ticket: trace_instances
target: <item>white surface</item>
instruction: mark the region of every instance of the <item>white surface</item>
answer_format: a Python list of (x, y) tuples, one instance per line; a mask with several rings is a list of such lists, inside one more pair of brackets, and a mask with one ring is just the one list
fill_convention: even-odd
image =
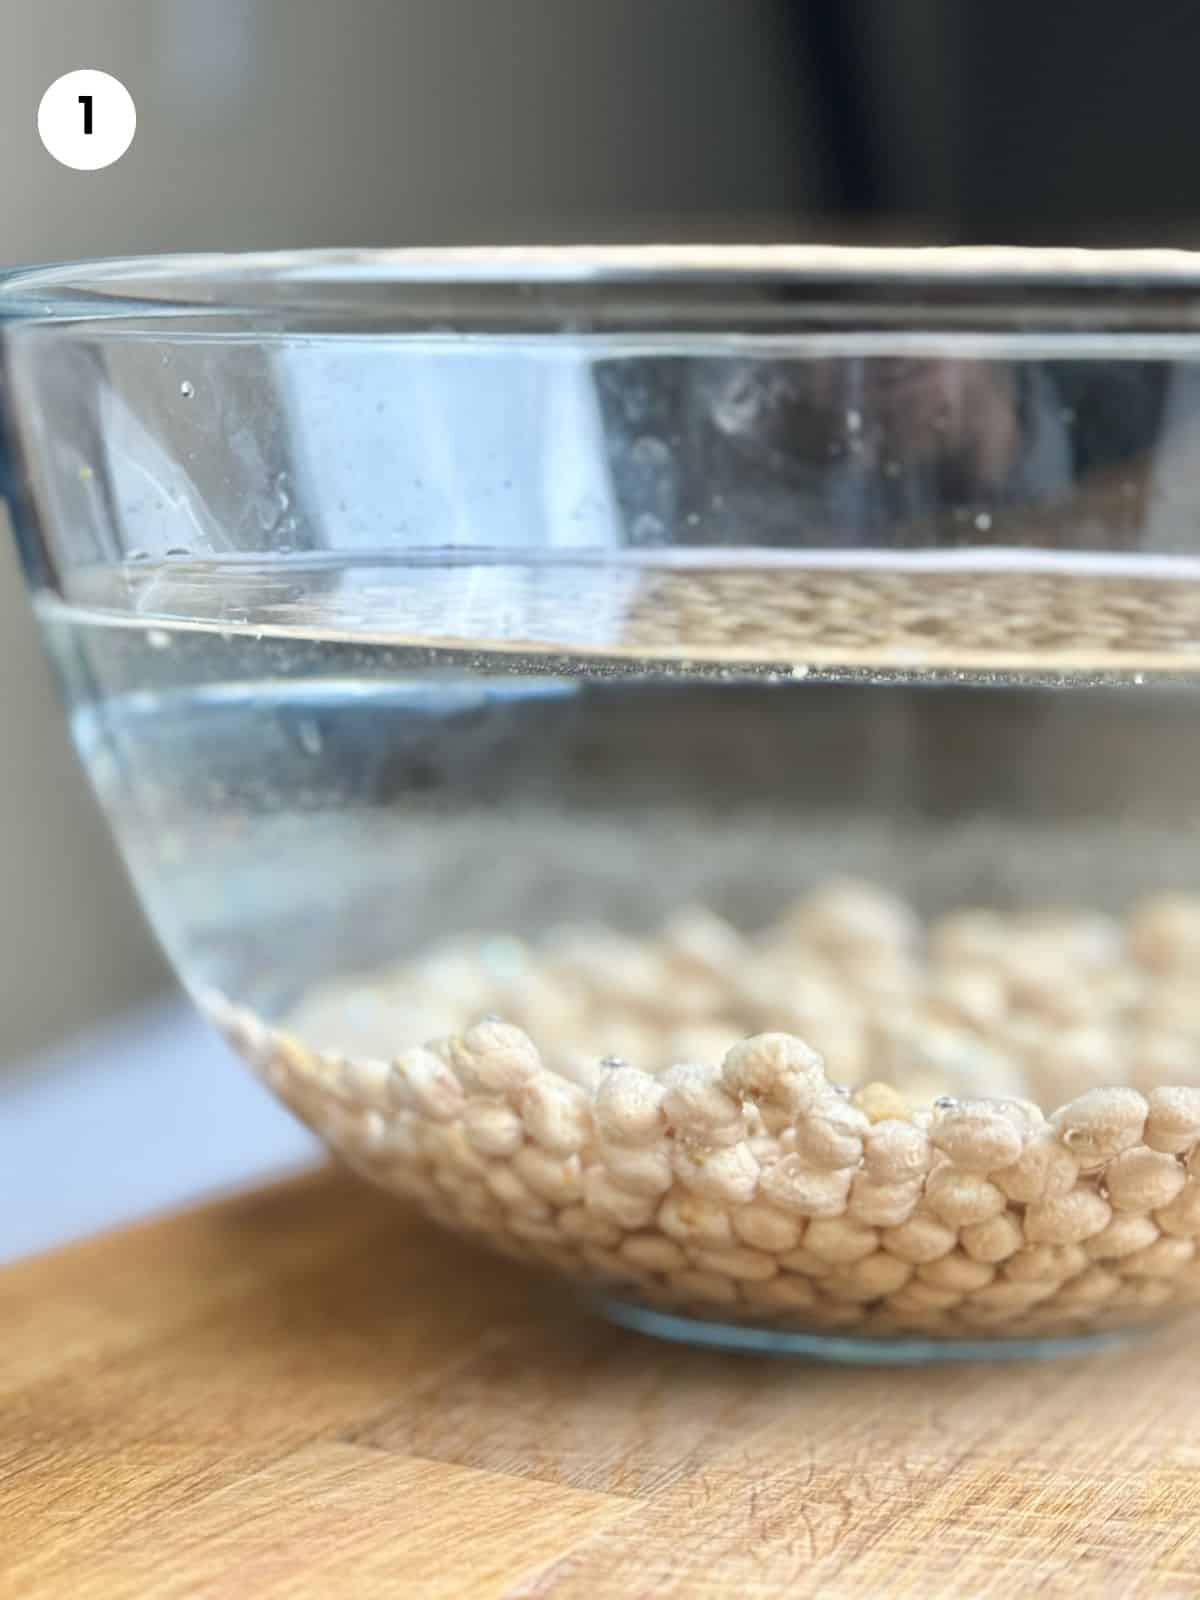
[(209, 1192), (297, 1167), (317, 1157), (319, 1143), (257, 1083), (184, 1000), (175, 996), (127, 1015), (0, 1076), (0, 1260), (9, 1260), (115, 1224), (185, 1203)]

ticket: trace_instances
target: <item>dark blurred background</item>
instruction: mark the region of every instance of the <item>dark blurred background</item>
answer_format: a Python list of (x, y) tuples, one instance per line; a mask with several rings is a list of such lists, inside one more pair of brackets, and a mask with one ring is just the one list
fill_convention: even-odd
[[(9, 263), (136, 251), (354, 244), (615, 240), (853, 240), (1119, 244), (1200, 243), (1193, 190), (1200, 6), (1175, 0), (1144, 7), (1069, 0), (968, 5), (958, 0), (314, 0), (0, 0), (0, 256)], [(5, 747), (0, 812), (0, 1061), (117, 1009), (162, 985), (165, 975), (73, 766), (6, 541), (0, 539), (0, 731)], [(42, 92), (58, 74), (82, 66), (106, 69), (124, 80), (138, 105), (138, 135), (128, 155), (103, 173), (77, 173), (57, 166), (38, 144), (34, 116)]]

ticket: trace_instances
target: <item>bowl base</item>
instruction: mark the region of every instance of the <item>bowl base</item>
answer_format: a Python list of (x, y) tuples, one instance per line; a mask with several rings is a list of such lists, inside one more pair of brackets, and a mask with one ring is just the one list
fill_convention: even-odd
[(919, 1337), (857, 1338), (850, 1335), (811, 1333), (724, 1323), (659, 1311), (627, 1301), (604, 1297), (595, 1302), (602, 1315), (620, 1326), (665, 1340), (727, 1350), (855, 1365), (923, 1365), (943, 1362), (1044, 1359), (1088, 1354), (1122, 1345), (1137, 1337), (1136, 1331), (1111, 1331), (1055, 1337), (945, 1340)]

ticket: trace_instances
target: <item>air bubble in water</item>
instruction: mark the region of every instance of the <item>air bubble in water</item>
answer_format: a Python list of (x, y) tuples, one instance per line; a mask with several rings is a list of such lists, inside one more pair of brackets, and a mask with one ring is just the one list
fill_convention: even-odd
[(737, 372), (725, 385), (712, 407), (712, 418), (718, 429), (729, 436), (749, 433), (754, 427), (768, 400), (767, 385), (753, 371)]
[(862, 430), (863, 420), (862, 413), (855, 409), (848, 409), (845, 415), (846, 428), (849, 433), (856, 434)]
[(983, 532), (990, 530), (992, 523), (992, 518), (990, 514), (986, 512), (981, 512), (974, 517), (974, 526), (978, 531)]
[(302, 719), (297, 726), (297, 734), (301, 745), (307, 754), (314, 756), (318, 755), (323, 747), (323, 740), (318, 724), (311, 719)]
[(936, 1097), (933, 1102), (934, 1109), (945, 1111), (951, 1111), (959, 1108), (960, 1102), (958, 1098), (947, 1094)]
[(146, 641), (149, 647), (156, 650), (162, 650), (170, 648), (172, 644), (171, 634), (162, 629), (155, 628), (149, 630), (146, 635)]
[(665, 524), (661, 518), (649, 512), (642, 512), (634, 519), (631, 530), (633, 544), (641, 546), (662, 544), (666, 535)]
[(190, 399), (194, 397), (195, 393), (195, 387), (191, 380), (185, 379), (180, 382), (179, 389), (180, 395), (185, 399)]
[(648, 435), (636, 439), (631, 452), (633, 461), (640, 466), (651, 467), (661, 467), (669, 464), (671, 459), (670, 448), (660, 439)]
[(600, 1059), (600, 1066), (607, 1069), (616, 1069), (624, 1067), (627, 1064), (623, 1057), (614, 1054), (608, 1055)]

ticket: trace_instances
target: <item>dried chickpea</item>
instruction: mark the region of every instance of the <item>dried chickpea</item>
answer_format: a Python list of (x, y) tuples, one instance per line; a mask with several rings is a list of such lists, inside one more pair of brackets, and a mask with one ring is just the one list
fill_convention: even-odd
[(796, 1273), (807, 1278), (819, 1279), (828, 1276), (833, 1270), (832, 1265), (801, 1246), (794, 1250), (780, 1256), (780, 1265), (788, 1271)]
[(669, 1273), (686, 1270), (689, 1264), (687, 1256), (678, 1244), (658, 1233), (642, 1233), (625, 1236), (619, 1247), (619, 1254), (636, 1266), (655, 1273)]
[(488, 1189), (506, 1210), (534, 1219), (545, 1220), (551, 1215), (551, 1207), (522, 1181), (508, 1164), (503, 1162), (492, 1162), (487, 1169), (483, 1179)]
[(658, 1206), (654, 1195), (636, 1194), (613, 1183), (602, 1166), (592, 1166), (584, 1174), (584, 1204), (587, 1209), (600, 1218), (628, 1230), (637, 1230), (648, 1226), (654, 1219)]
[(1162, 1231), (1173, 1236), (1190, 1237), (1200, 1235), (1200, 1178), (1190, 1176), (1177, 1196), (1165, 1206), (1158, 1208), (1154, 1213), (1154, 1219)]
[[(483, 1177), (489, 1166), (488, 1162), (467, 1139), (461, 1123), (441, 1123), (427, 1122), (417, 1128), (416, 1137), (421, 1151), (426, 1159), (464, 1178)], [(392, 1155), (391, 1139), (385, 1134), (382, 1154)]]
[(677, 1186), (665, 1196), (657, 1213), (657, 1225), (665, 1234), (681, 1243), (694, 1243), (715, 1246), (732, 1245), (735, 1241), (728, 1208)]
[(893, 1309), (918, 1312), (925, 1311), (940, 1311), (950, 1309), (958, 1305), (963, 1297), (960, 1291), (929, 1284), (914, 1276), (899, 1290), (889, 1297), (889, 1304)]
[(832, 1264), (839, 1265), (860, 1260), (876, 1252), (879, 1246), (879, 1237), (875, 1229), (859, 1225), (845, 1217), (815, 1218), (810, 1221), (804, 1235), (805, 1250)]
[(522, 1118), (508, 1106), (500, 1101), (476, 1100), (468, 1102), (463, 1111), (462, 1120), (463, 1131), (472, 1148), (482, 1155), (492, 1157), (510, 1157), (518, 1151), (524, 1142), (525, 1128)]
[(1088, 1090), (1055, 1112), (1048, 1121), (1084, 1169), (1099, 1165), (1141, 1141), (1149, 1109), (1147, 1100), (1136, 1090), (1118, 1087), (1103, 1087)]
[(929, 999), (936, 1012), (944, 1015), (951, 1021), (964, 1022), (981, 1034), (988, 1034), (999, 1028), (1004, 1019), (1008, 1005), (1007, 987), (1001, 975), (995, 968), (982, 965), (972, 966), (964, 964), (948, 968), (939, 973), (931, 986)]
[(657, 1142), (664, 1134), (665, 1124), (662, 1109), (663, 1088), (652, 1076), (633, 1067), (615, 1066), (607, 1072), (602, 1080), (594, 1101), (595, 1122), (602, 1136), (614, 1144), (638, 1145)]
[(1110, 1202), (1116, 1211), (1137, 1212), (1150, 1212), (1167, 1205), (1179, 1194), (1186, 1182), (1185, 1170), (1175, 1156), (1138, 1145), (1123, 1152), (1108, 1163), (1104, 1170), (1103, 1181)]
[(1032, 1243), (1068, 1244), (1080, 1243), (1101, 1232), (1109, 1223), (1113, 1214), (1110, 1205), (1095, 1191), (1078, 1187), (1069, 1194), (1040, 1202), (1027, 1208), (1024, 1221), (1025, 1238)]
[(1152, 1217), (1116, 1212), (1105, 1228), (1085, 1241), (1083, 1247), (1089, 1257), (1098, 1260), (1119, 1259), (1141, 1250), (1154, 1243), (1160, 1236), (1161, 1230)]
[(975, 1261), (960, 1251), (956, 1251), (931, 1262), (919, 1264), (914, 1270), (921, 1281), (939, 1288), (949, 1289), (961, 1293), (974, 1293), (993, 1281), (996, 1275), (993, 1266)]
[(930, 1142), (949, 1157), (956, 1167), (968, 1172), (985, 1173), (1011, 1166), (1021, 1155), (1023, 1144), (1022, 1133), (1014, 1118), (996, 1104), (986, 1101), (956, 1103), (952, 1108), (936, 1112), (929, 1134)]
[(391, 1062), (379, 1059), (358, 1058), (353, 1060), (345, 1059), (341, 1063), (339, 1088), (346, 1099), (352, 1105), (367, 1106), (382, 1111), (391, 1107), (390, 1086), (393, 1068)]
[(835, 955), (843, 955), (866, 950), (904, 950), (916, 941), (921, 930), (912, 909), (899, 898), (869, 883), (844, 878), (830, 882), (805, 898), (790, 918), (789, 925), (806, 941)]
[(1145, 1248), (1122, 1257), (1115, 1265), (1122, 1276), (1152, 1277), (1169, 1278), (1193, 1260), (1196, 1245), (1191, 1237), (1163, 1236)]
[(809, 1114), (799, 1119), (795, 1126), (795, 1149), (809, 1166), (823, 1170), (835, 1170), (858, 1165), (863, 1153), (863, 1137), (870, 1125), (864, 1113), (851, 1104), (831, 1094), (818, 1103)]
[(1150, 1277), (1123, 1279), (1121, 1288), (1113, 1298), (1113, 1303), (1141, 1312), (1155, 1311), (1174, 1297), (1175, 1292), (1171, 1283), (1165, 1279)]
[(764, 1033), (746, 1039), (729, 1051), (722, 1065), (723, 1082), (730, 1094), (740, 1101), (753, 1100), (765, 1116), (768, 1109), (787, 1121), (806, 1112), (827, 1094), (828, 1086), (822, 1058), (800, 1040), (788, 1034)]
[(732, 1279), (761, 1281), (774, 1276), (780, 1270), (776, 1258), (767, 1253), (744, 1246), (718, 1248), (691, 1246), (691, 1255), (694, 1263), (703, 1270), (720, 1273)]
[(829, 1217), (841, 1215), (845, 1209), (852, 1176), (850, 1168), (839, 1171), (816, 1171), (806, 1165), (798, 1155), (791, 1154), (762, 1170), (759, 1180), (759, 1189), (763, 1197), (782, 1210), (810, 1217)]
[(956, 1228), (985, 1221), (1005, 1210), (1006, 1196), (994, 1183), (976, 1173), (962, 1170), (948, 1162), (933, 1169), (926, 1182), (924, 1194), (925, 1207), (945, 1223)]
[(880, 1237), (882, 1247), (899, 1258), (915, 1265), (932, 1261), (948, 1254), (955, 1248), (958, 1237), (957, 1230), (949, 1227), (930, 1216), (918, 1213), (899, 1226), (882, 1230)]
[(899, 1290), (909, 1282), (914, 1272), (912, 1265), (895, 1256), (882, 1251), (877, 1251), (872, 1254), (842, 1266), (838, 1269), (848, 1280), (870, 1293), (872, 1297), (888, 1295)]
[(961, 1315), (972, 1316), (977, 1313), (1002, 1313), (1007, 1315), (1027, 1309), (1045, 1298), (1051, 1291), (1048, 1285), (1040, 1281), (1022, 1281), (1006, 1278), (1000, 1278), (980, 1287), (961, 1303), (958, 1309)]
[(1145, 1141), (1151, 1150), (1173, 1154), (1184, 1154), (1200, 1143), (1200, 1088), (1178, 1087), (1161, 1087), (1151, 1090), (1147, 1097), (1148, 1109), (1145, 1130)]
[(846, 1206), (847, 1217), (861, 1225), (895, 1228), (912, 1218), (921, 1198), (922, 1190), (920, 1180), (881, 1184), (872, 1182), (865, 1172), (859, 1172), (853, 1177)]
[(674, 1180), (669, 1148), (665, 1142), (659, 1146), (628, 1146), (600, 1143), (592, 1150), (592, 1157), (605, 1171), (610, 1181), (618, 1187), (635, 1194), (659, 1197), (670, 1189)]
[(664, 1090), (662, 1105), (664, 1114), (677, 1133), (689, 1141), (716, 1146), (735, 1144), (744, 1137), (746, 1129), (741, 1105), (725, 1090), (719, 1069), (685, 1064), (670, 1067), (660, 1080)]
[(757, 1249), (772, 1252), (786, 1252), (798, 1248), (804, 1228), (799, 1219), (760, 1200), (734, 1209), (730, 1213), (730, 1221), (734, 1233), (740, 1241)]
[(965, 910), (945, 914), (932, 924), (929, 933), (929, 944), (934, 963), (950, 969), (960, 964), (986, 967), (1003, 959), (1011, 942), (1011, 934), (1003, 919), (995, 912), (980, 910)]
[(864, 1113), (871, 1125), (886, 1121), (908, 1122), (911, 1118), (911, 1108), (908, 1101), (891, 1085), (882, 1081), (872, 1081), (855, 1092), (853, 1102)]
[(1076, 1244), (1066, 1245), (1035, 1244), (1025, 1246), (1003, 1263), (1002, 1269), (1004, 1277), (1018, 1281), (1040, 1281), (1058, 1284), (1086, 1270), (1091, 1263), (1085, 1247)]
[(541, 1070), (541, 1058), (532, 1041), (522, 1030), (499, 1019), (488, 1018), (468, 1028), (464, 1034), (449, 1041), (449, 1061), (468, 1093), (500, 1094), (515, 1093)]
[(865, 1137), (863, 1159), (866, 1174), (873, 1182), (885, 1184), (910, 1181), (924, 1176), (931, 1163), (930, 1142), (926, 1132), (912, 1121), (889, 1117), (874, 1122)]
[(715, 1149), (698, 1146), (689, 1147), (676, 1143), (671, 1153), (671, 1163), (675, 1175), (686, 1187), (727, 1205), (746, 1204), (754, 1198), (759, 1183), (760, 1167), (745, 1142), (733, 1146)]
[(517, 1096), (516, 1106), (530, 1137), (547, 1151), (559, 1155), (575, 1154), (583, 1150), (591, 1135), (592, 1117), (587, 1095), (575, 1084), (545, 1073), (525, 1084)]
[(571, 1205), (581, 1199), (583, 1192), (582, 1167), (578, 1155), (554, 1155), (535, 1145), (525, 1145), (512, 1159), (513, 1170), (533, 1192), (557, 1206)]
[(1032, 1131), (1018, 1159), (1011, 1166), (991, 1172), (990, 1179), (1008, 1199), (1023, 1204), (1029, 1204), (1068, 1193), (1074, 1188), (1079, 1175), (1079, 1163), (1071, 1151), (1060, 1142), (1054, 1128), (1047, 1126)]
[(727, 974), (740, 968), (745, 960), (745, 943), (740, 933), (727, 922), (703, 906), (696, 905), (683, 908), (668, 919), (663, 927), (661, 941), (666, 956), (675, 965), (724, 982)]
[(1200, 897), (1178, 893), (1164, 893), (1143, 899), (1132, 911), (1127, 926), (1129, 944), (1136, 961), (1156, 972), (1200, 965)]
[(1024, 1245), (1024, 1236), (1020, 1225), (1014, 1217), (1006, 1212), (979, 1223), (967, 1225), (960, 1230), (959, 1238), (963, 1251), (973, 1259), (991, 1264), (998, 1264), (1015, 1255)]
[(1054, 1304), (1061, 1306), (1095, 1306), (1117, 1294), (1122, 1282), (1115, 1272), (1109, 1272), (1103, 1267), (1093, 1267), (1085, 1269), (1062, 1285), (1054, 1296)]
[(446, 1064), (429, 1049), (415, 1046), (393, 1059), (393, 1095), (407, 1091), (417, 1108), (426, 1116), (439, 1121), (449, 1121), (461, 1115), (465, 1102), (462, 1086)]
[(581, 1204), (575, 1204), (562, 1209), (558, 1215), (559, 1230), (569, 1239), (592, 1243), (608, 1247), (616, 1246), (621, 1241), (622, 1231), (619, 1226), (601, 1217)]

